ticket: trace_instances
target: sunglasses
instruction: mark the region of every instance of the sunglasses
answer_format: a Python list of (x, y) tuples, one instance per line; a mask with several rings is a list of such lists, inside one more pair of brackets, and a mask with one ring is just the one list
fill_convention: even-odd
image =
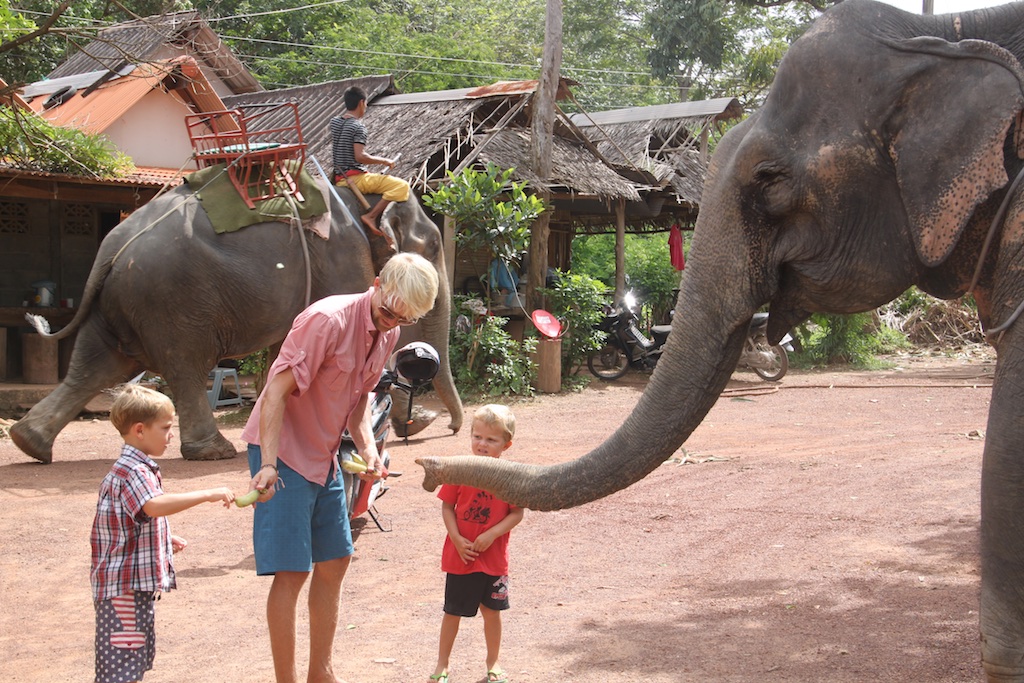
[[(381, 315), (390, 321), (394, 321), (400, 326), (407, 326), (416, 324), (419, 320), (419, 318), (406, 318), (397, 314), (382, 302), (378, 309)], [(389, 303), (394, 306), (393, 299), (389, 299)]]

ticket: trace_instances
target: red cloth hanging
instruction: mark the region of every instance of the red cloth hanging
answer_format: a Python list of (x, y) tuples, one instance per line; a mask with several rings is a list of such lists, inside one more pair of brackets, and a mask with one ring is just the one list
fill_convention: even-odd
[(685, 257), (683, 247), (683, 242), (681, 232), (678, 223), (672, 225), (668, 242), (671, 264), (678, 271), (682, 271), (685, 267)]

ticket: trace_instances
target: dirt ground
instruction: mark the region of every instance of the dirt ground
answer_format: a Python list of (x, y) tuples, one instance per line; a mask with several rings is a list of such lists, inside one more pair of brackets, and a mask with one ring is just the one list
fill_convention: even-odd
[[(966, 353), (903, 356), (892, 370), (868, 372), (792, 372), (776, 387), (742, 371), (683, 449), (640, 484), (595, 503), (567, 511), (528, 514), (512, 535), (512, 609), (505, 613), (502, 662), (514, 683), (613, 680), (624, 683), (747, 682), (979, 681), (978, 596), (979, 472), (994, 363), (991, 354), (975, 348)], [(89, 534), (97, 487), (118, 451), (118, 437), (105, 419), (77, 420), (58, 437), (53, 465), (38, 465), (0, 438), (0, 647), (5, 681), (91, 681), (93, 616), (88, 578)], [(369, 523), (358, 529), (356, 554), (346, 582), (336, 652), (337, 673), (349, 683), (426, 681), (435, 661), (443, 591), (439, 560), (444, 531), (437, 499), (421, 488), (422, 475), (414, 457), (468, 453), (468, 431), (450, 437), (444, 416), (415, 439), (390, 445), (394, 469), (403, 471), (377, 506), (388, 533)], [(262, 615), (269, 579), (254, 576), (250, 511), (205, 505), (173, 516), (172, 529), (191, 543), (176, 559), (180, 586), (157, 603), (158, 659), (146, 682), (221, 681), (271, 682), (272, 664)], [(514, 405), (520, 428), (507, 457), (544, 464), (582, 455), (614, 430), (634, 405), (648, 378), (632, 374), (615, 383), (593, 383), (581, 393), (546, 395)], [(180, 491), (226, 485), (244, 492), (248, 479), (243, 458), (209, 463), (183, 461), (174, 444), (162, 461), (167, 491)], [(482, 621), (464, 620), (451, 665), (451, 683), (472, 683), (485, 677)], [(228, 427), (223, 433), (238, 443), (239, 427)]]

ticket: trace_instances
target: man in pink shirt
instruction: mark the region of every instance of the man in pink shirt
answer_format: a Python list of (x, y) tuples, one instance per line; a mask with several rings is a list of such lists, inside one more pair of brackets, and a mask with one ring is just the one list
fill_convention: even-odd
[(274, 575), (267, 602), (267, 616), (277, 683), (295, 683), (296, 611), (300, 590), (312, 572), (309, 600), (310, 664), (309, 681), (337, 681), (333, 672), (332, 655), (342, 584), (353, 550), (345, 497), (336, 457), (343, 430), (347, 429), (368, 467), (365, 479), (379, 478), (382, 468), (372, 432), (368, 398), (399, 339), (399, 326), (412, 324), (432, 308), (438, 289), (437, 273), (426, 258), (404, 252), (389, 259), (371, 288), (363, 294), (331, 296), (316, 302), (297, 316), (268, 375), (268, 381), (241, 435), (249, 445), (250, 490), (261, 490), (255, 511), (253, 533), (257, 575)]

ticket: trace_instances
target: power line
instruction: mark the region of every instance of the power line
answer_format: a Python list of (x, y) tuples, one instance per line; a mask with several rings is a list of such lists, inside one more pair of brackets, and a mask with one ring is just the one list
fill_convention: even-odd
[[(291, 57), (250, 55), (252, 54), (235, 53), (241, 58), (256, 61), (272, 61), (315, 66), (335, 67), (344, 69), (363, 70), (372, 70), (378, 68), (374, 65), (330, 62), (303, 59)], [(489, 83), (499, 76), (491, 74), (465, 73), (410, 69), (395, 67), (393, 70), (402, 74), (437, 75), (479, 79), (483, 83)], [(663, 85), (650, 85), (631, 83), (615, 83), (599, 82), (591, 85), (606, 87), (622, 87), (655, 90), (675, 90), (675, 86)], [(294, 87), (294, 84), (273, 83), (285, 87)]]
[(323, 2), (290, 8), (260, 12), (207, 19), (208, 23), (212, 23), (236, 19), (240, 19), (264, 16), (278, 15), (296, 11), (350, 2), (352, 0), (328, 0)]
[[(466, 63), (479, 65), (529, 69), (536, 69), (537, 65), (511, 63), (459, 58), (376, 51), (284, 41), (223, 35), (222, 39), (229, 41), (249, 42), (298, 48), (327, 50), (377, 56)], [(627, 76), (650, 76), (645, 72), (565, 66), (565, 70), (587, 73), (603, 73)]]

